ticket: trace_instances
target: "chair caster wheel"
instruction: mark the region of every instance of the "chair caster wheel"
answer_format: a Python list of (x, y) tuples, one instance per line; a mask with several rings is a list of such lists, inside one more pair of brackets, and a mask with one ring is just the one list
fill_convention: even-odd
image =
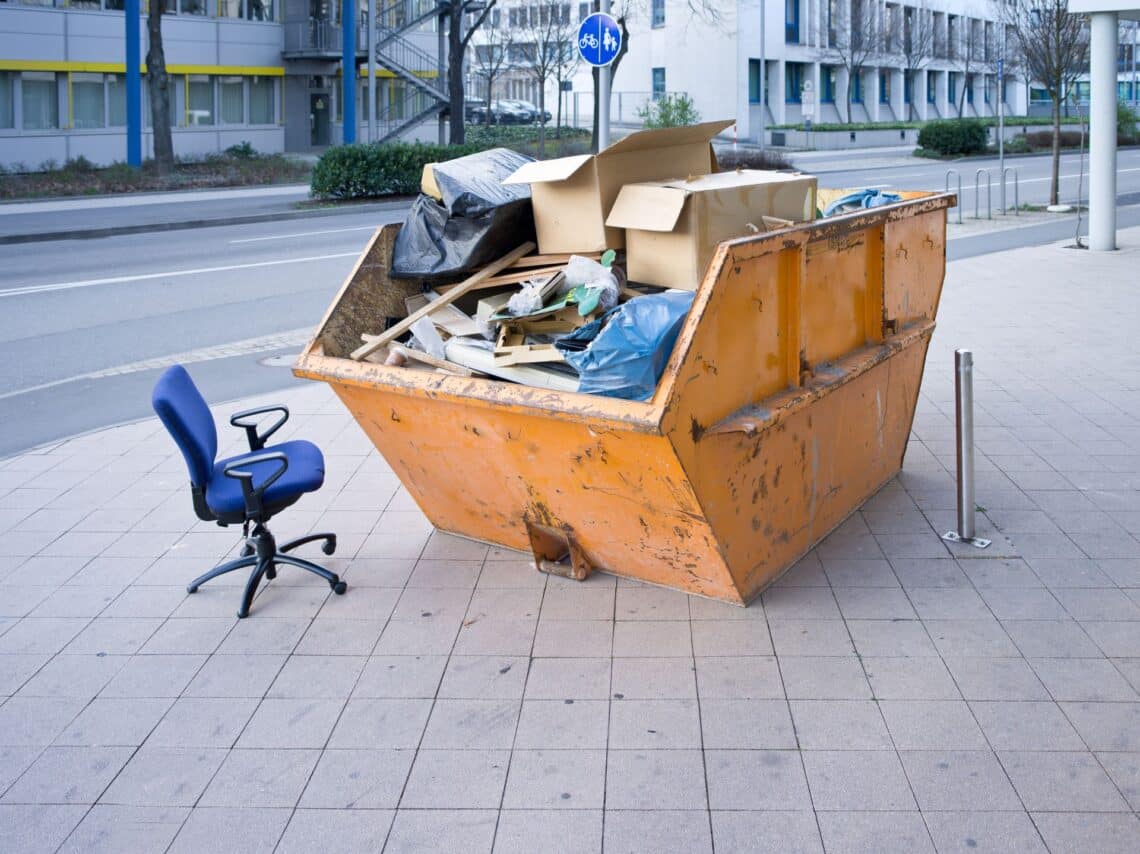
[(335, 538), (331, 538), (322, 545), (322, 550), (324, 554), (331, 555), (335, 552), (336, 546), (336, 542)]
[(186, 589), (188, 594), (193, 594), (198, 591), (198, 587), (195, 585), (188, 585)]
[(332, 584), (331, 587), (333, 591), (336, 595), (342, 595), (346, 592), (347, 588), (347, 583), (343, 581), (339, 581)]
[(244, 612), (241, 610), (237, 611), (237, 618), (242, 619), (246, 618), (248, 615), (248, 611), (244, 611)]

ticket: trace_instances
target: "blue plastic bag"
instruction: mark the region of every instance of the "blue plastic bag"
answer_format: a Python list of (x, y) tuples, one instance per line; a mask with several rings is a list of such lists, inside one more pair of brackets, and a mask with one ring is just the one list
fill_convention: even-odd
[(899, 202), (902, 198), (894, 193), (887, 193), (875, 188), (857, 190), (832, 202), (823, 212), (823, 217), (829, 217), (838, 213), (844, 213), (854, 209), (866, 209)]
[(566, 361), (579, 372), (581, 392), (632, 400), (648, 400), (654, 393), (694, 297), (692, 292), (669, 291), (635, 298), (612, 309), (601, 317), (555, 343)]

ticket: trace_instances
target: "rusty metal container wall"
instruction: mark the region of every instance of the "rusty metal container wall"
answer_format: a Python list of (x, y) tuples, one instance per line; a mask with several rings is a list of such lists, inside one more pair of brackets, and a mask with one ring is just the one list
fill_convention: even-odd
[(373, 288), (387, 258), (391, 233), (377, 232), (293, 370), (297, 375), (329, 382), (430, 520), (439, 529), (521, 550), (533, 550), (547, 531), (566, 538), (575, 554), (590, 567), (740, 604), (747, 603), (901, 469), (945, 270), (945, 218), (953, 196), (910, 194), (902, 203), (722, 244), (711, 263), (653, 400), (633, 402), (355, 362), (346, 357), (361, 333), (379, 331)]

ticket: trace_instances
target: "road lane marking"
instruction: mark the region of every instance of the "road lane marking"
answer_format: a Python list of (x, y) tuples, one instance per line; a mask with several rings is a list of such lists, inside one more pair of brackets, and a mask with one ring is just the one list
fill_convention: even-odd
[(198, 275), (292, 264), (360, 256), (359, 250), (351, 252), (241, 264), (142, 274), (30, 286), (0, 291), (0, 298), (35, 294), (113, 284)]
[(67, 199), (35, 202), (13, 202), (0, 205), (0, 216), (91, 209), (132, 207), (174, 203), (179, 204), (208, 201), (229, 200), (235, 198), (279, 197), (293, 195), (306, 200), (309, 196), (309, 186), (301, 184), (266, 187), (184, 191), (144, 194), (133, 193), (102, 198)]
[(378, 227), (374, 225), (304, 232), (270, 236), (232, 240), (227, 242), (231, 244), (241, 244), (265, 241), (290, 239), (298, 237), (310, 236), (367, 230), (373, 231)]

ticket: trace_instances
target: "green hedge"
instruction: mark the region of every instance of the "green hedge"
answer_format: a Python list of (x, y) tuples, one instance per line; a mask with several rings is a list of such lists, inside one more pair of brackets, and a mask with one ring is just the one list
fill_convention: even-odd
[(944, 155), (967, 155), (985, 151), (987, 143), (987, 128), (982, 122), (972, 119), (951, 120), (928, 122), (919, 133), (918, 143), (921, 148)]
[(446, 145), (396, 142), (398, 143), (343, 145), (328, 149), (320, 158), (313, 170), (311, 188), (313, 195), (322, 198), (345, 199), (369, 198), (396, 195), (413, 195), (419, 192), (423, 167), (428, 163), (445, 161), (484, 150), (487, 146), (478, 144)]

